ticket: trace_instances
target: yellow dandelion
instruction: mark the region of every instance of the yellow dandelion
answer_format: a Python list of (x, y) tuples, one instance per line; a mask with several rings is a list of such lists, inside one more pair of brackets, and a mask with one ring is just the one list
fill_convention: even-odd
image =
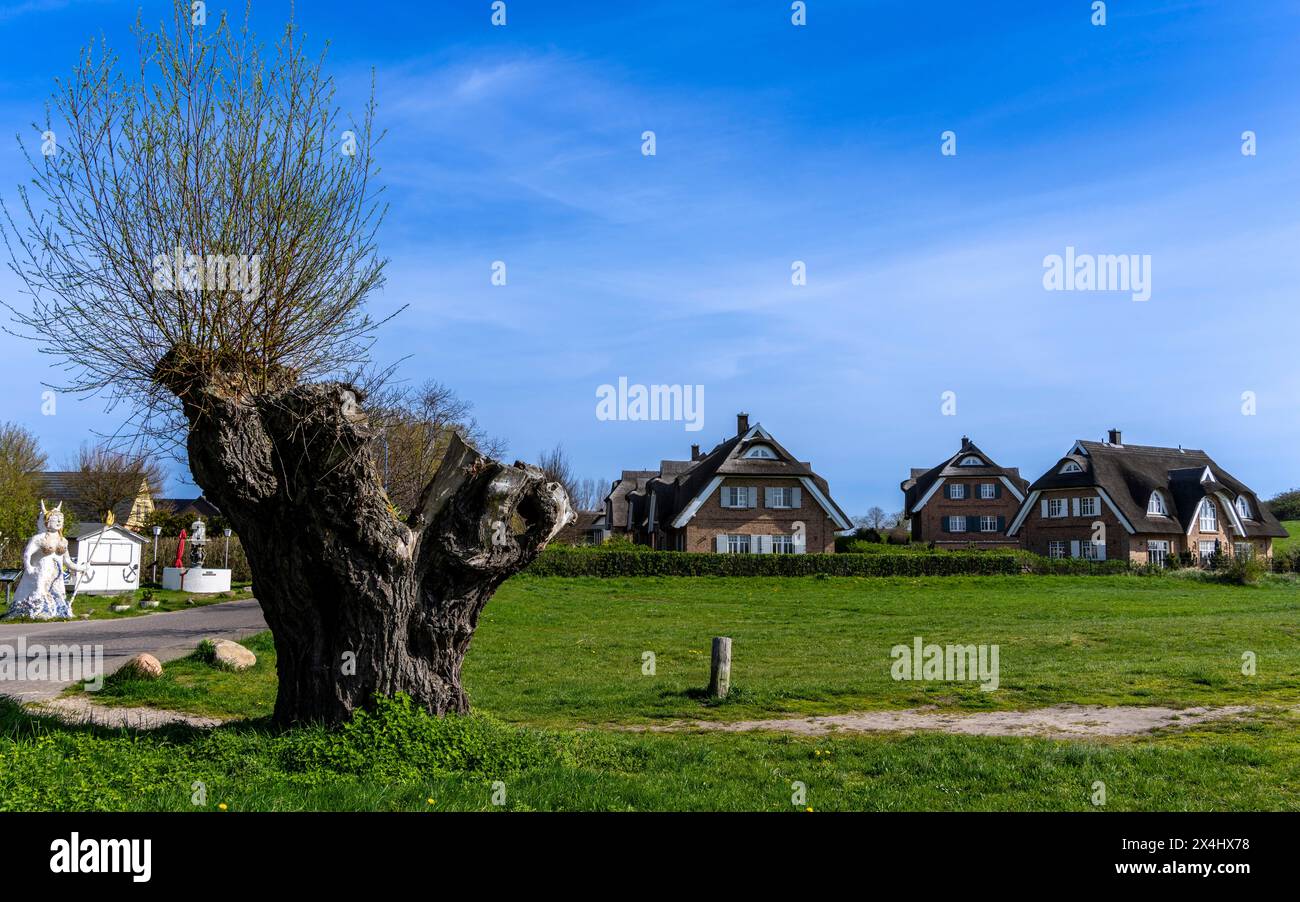
[(811, 813), (815, 810), (811, 807), (808, 807), (804, 810), (809, 813)]
[(430, 805), (436, 804), (436, 800), (432, 798), (428, 798), (426, 802)]
[(228, 807), (226, 803), (219, 803), (217, 807), (221, 810), (223, 811), (227, 810)]

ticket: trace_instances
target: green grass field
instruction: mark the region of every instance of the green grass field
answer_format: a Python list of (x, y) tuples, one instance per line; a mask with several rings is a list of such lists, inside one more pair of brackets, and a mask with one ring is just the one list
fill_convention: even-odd
[[(90, 620), (117, 619), (180, 610), (190, 607), (226, 602), (234, 599), (251, 597), (248, 583), (233, 584), (231, 593), (205, 594), (168, 590), (155, 586), (143, 588), (115, 595), (96, 595), (78, 594), (73, 603), (73, 611), (78, 617), (88, 614)], [(140, 608), (140, 602), (147, 596), (159, 605), (153, 608)], [(128, 611), (113, 611), (112, 606), (129, 605)], [(32, 621), (26, 617), (8, 622), (20, 623)]]
[[(243, 809), (492, 809), (491, 783), (505, 783), (508, 808), (571, 810), (792, 810), (792, 782), (803, 782), (815, 810), (1088, 810), (1092, 782), (1106, 782), (1109, 810), (1300, 809), (1300, 582), (1273, 576), (1257, 587), (1234, 587), (1173, 576), (881, 579), (513, 579), (489, 603), (465, 666), (465, 677), (477, 714), (445, 723), (400, 710), (338, 734), (303, 729), (275, 735), (256, 719), (206, 733), (177, 728), (148, 736), (61, 726), (6, 707), (0, 716), (0, 808), (191, 808), (191, 782), (203, 781), (208, 804)], [(1037, 707), (1061, 702), (1183, 706), (1250, 703), (1260, 710), (1245, 720), (1117, 739), (1068, 740), (944, 735), (644, 733), (635, 727), (679, 719), (727, 720), (785, 713), (829, 713), (929, 705), (958, 710)], [(111, 680), (96, 699), (103, 704), (142, 704), (223, 716), (264, 717), (274, 702), (274, 649), (266, 636), (249, 640), (260, 664), (242, 675), (219, 671), (196, 659), (172, 663), (157, 683)], [(928, 643), (999, 644), (1001, 688), (983, 693), (974, 684), (895, 682), (890, 675), (890, 648), (920, 635)], [(733, 698), (718, 705), (704, 699), (710, 638), (733, 637)], [(1257, 675), (1240, 672), (1245, 651), (1257, 657)], [(654, 653), (654, 675), (644, 673), (644, 653)]]

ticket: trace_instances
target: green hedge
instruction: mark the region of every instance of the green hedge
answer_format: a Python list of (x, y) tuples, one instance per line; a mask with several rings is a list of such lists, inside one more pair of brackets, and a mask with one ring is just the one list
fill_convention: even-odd
[(1092, 562), (1081, 560), (1051, 560), (1024, 553), (992, 554), (977, 552), (944, 552), (921, 554), (852, 555), (848, 554), (715, 554), (659, 551), (652, 554), (622, 551), (592, 552), (568, 549), (548, 549), (532, 563), (526, 572), (540, 576), (595, 577), (678, 576), (886, 576), (1009, 575), (1027, 572), (1083, 574), (1126, 572), (1129, 568), (1125, 561)]

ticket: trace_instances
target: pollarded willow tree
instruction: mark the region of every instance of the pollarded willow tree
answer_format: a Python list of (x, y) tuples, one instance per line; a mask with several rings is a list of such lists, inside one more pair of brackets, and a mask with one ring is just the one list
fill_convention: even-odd
[(130, 411), (135, 428), (162, 443), (182, 436), (192, 475), (241, 536), (278, 655), (277, 723), (340, 722), (375, 696), (404, 692), (435, 714), (468, 710), (460, 669), (480, 613), (501, 582), (527, 564), (572, 516), (568, 495), (534, 466), (497, 463), (458, 437), (444, 451), (441, 466), (410, 508), (399, 513), (383, 491), (360, 374), (378, 324), (364, 305), (384, 277), (374, 238), (384, 213), (377, 181), (374, 91), (358, 119), (341, 117), (322, 56), (310, 59), (292, 22), (269, 55), (244, 24), (209, 23), (178, 1), (171, 21), (151, 30), (136, 21), (140, 63), (126, 71), (106, 45), (92, 46), (53, 95), (18, 211), (4, 210), (10, 262), (31, 297), (8, 304), (18, 327), (64, 368), (64, 390), (100, 395)]

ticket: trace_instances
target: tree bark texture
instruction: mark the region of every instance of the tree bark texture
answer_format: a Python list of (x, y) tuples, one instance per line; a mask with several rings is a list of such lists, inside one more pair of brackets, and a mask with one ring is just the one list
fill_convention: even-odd
[(292, 385), (251, 395), (212, 387), (174, 386), (189, 420), (188, 450), (193, 476), (208, 498), (218, 505), (242, 540), (254, 579), (254, 589), (275, 639), (279, 684), (274, 719), (279, 726), (307, 722), (340, 723), (375, 696), (404, 692), (433, 715), (469, 710), (461, 679), (461, 666), (483, 607), (504, 580), (527, 565), (574, 515), (566, 492), (535, 467), (489, 460), (460, 438), (453, 441), (439, 471), (414, 509), (403, 519), (388, 502), (367, 444), (373, 439), (356, 389), (343, 382)]

